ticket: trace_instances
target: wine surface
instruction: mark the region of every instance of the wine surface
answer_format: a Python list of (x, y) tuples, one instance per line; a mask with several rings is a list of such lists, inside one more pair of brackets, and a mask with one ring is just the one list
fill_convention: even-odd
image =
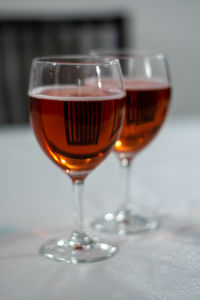
[(45, 87), (32, 90), (29, 94), (29, 99), (30, 121), (37, 139), (44, 152), (61, 168), (65, 170), (72, 178), (77, 178), (86, 176), (88, 172), (94, 168), (108, 155), (118, 138), (124, 116), (125, 106), (125, 100), (122, 92), (106, 89), (97, 89), (86, 87), (76, 88), (72, 86), (59, 86), (55, 87)]
[(115, 150), (117, 154), (124, 154), (124, 156), (131, 159), (135, 153), (136, 153), (146, 146), (154, 137), (158, 132), (166, 116), (169, 104), (170, 98), (170, 86), (160, 81), (152, 81), (125, 79), (126, 99), (126, 109), (125, 118), (122, 129), (120, 137), (115, 144)]

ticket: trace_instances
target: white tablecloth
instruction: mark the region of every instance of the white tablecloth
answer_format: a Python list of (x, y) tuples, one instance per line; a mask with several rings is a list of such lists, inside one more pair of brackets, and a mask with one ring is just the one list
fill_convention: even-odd
[(89, 221), (94, 217), (106, 211), (110, 211), (121, 203), (120, 174), (119, 163), (113, 154), (87, 178), (85, 188), (85, 215), (86, 227), (91, 236), (98, 236), (102, 239), (119, 246), (119, 253), (108, 260), (96, 263), (86, 264), (76, 266), (65, 263), (52, 262), (38, 255), (38, 246), (48, 238), (70, 233), (73, 225), (73, 204), (71, 200), (71, 180), (51, 162), (45, 156), (40, 149), (29, 127), (0, 128), (0, 205), (0, 300), (64, 300), (95, 299), (122, 300), (191, 299), (200, 300), (200, 160), (200, 120), (194, 119), (168, 120), (155, 140), (141, 153), (136, 157), (132, 170), (132, 195), (133, 201), (146, 215), (151, 214), (162, 220), (161, 227), (155, 232), (125, 237), (120, 237), (112, 235), (96, 234), (89, 226)]

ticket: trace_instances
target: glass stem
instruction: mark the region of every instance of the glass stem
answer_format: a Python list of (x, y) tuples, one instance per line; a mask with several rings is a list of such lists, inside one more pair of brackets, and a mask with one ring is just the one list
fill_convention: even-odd
[(82, 203), (83, 197), (83, 191), (84, 181), (79, 179), (75, 180), (73, 180), (73, 184), (74, 208), (74, 229), (71, 235), (68, 240), (68, 245), (71, 247), (75, 250), (79, 250), (81, 251), (85, 249), (91, 249), (92, 246), (93, 248), (93, 240), (89, 238), (85, 232), (84, 233), (83, 218), (83, 201)]
[(122, 184), (123, 184), (122, 189), (123, 205), (122, 203), (121, 209), (127, 212), (130, 211), (131, 207), (131, 200), (130, 187), (131, 169), (131, 164), (127, 159), (123, 159), (121, 162)]
[(74, 180), (73, 183), (73, 188), (74, 206), (74, 231), (79, 232), (83, 232), (84, 228), (83, 223), (83, 193), (84, 181), (82, 180)]

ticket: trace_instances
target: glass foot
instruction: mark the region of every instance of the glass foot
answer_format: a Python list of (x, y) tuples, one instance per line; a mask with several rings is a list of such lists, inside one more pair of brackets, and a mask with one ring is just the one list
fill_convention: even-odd
[(108, 213), (103, 216), (93, 220), (91, 224), (92, 228), (99, 232), (125, 234), (135, 234), (144, 232), (154, 230), (159, 226), (159, 222), (157, 220), (153, 219), (149, 219), (139, 215), (134, 214), (130, 211), (118, 211), (116, 214)]
[(94, 262), (106, 259), (114, 255), (117, 251), (117, 247), (104, 243), (96, 242), (88, 237), (85, 233), (75, 232), (71, 236), (69, 240), (65, 239), (55, 239), (48, 241), (40, 247), (39, 252), (41, 255), (52, 260), (60, 261), (64, 261), (70, 263), (76, 264), (81, 263)]

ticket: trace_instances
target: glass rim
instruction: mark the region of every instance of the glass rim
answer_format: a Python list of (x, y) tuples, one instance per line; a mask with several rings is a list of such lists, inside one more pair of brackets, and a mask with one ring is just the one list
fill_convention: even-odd
[(32, 62), (35, 63), (58, 65), (68, 65), (75, 66), (82, 65), (80, 66), (99, 65), (106, 65), (119, 64), (119, 59), (115, 57), (96, 55), (83, 55), (70, 54), (66, 55), (57, 55), (39, 56), (34, 58)]
[(158, 52), (154, 52), (150, 50), (145, 49), (125, 48), (107, 49), (99, 48), (95, 49), (95, 48), (90, 50), (91, 55), (98, 56), (111, 57), (119, 59), (134, 58), (139, 58), (143, 59), (148, 58), (152, 58), (165, 59), (166, 57), (167, 56), (163, 53), (159, 51)]

